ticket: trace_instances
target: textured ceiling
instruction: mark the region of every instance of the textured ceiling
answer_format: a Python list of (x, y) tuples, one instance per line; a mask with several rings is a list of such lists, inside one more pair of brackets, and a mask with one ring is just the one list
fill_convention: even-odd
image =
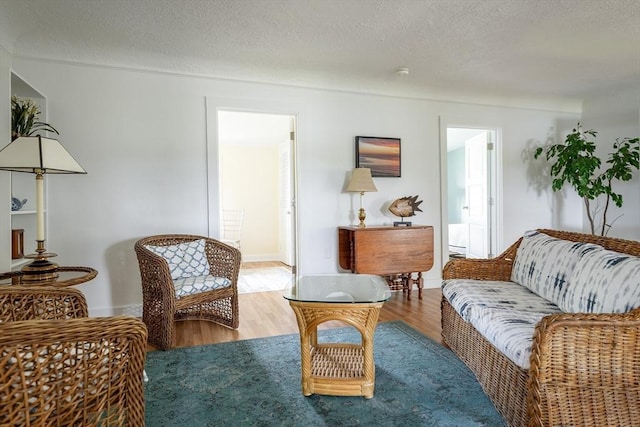
[[(577, 105), (585, 94), (622, 83), (640, 82), (640, 1), (633, 0), (0, 0), (0, 44), (16, 56), (39, 58), (265, 82), (423, 98), (537, 106)], [(394, 72), (399, 67), (409, 67), (409, 75), (399, 76)]]

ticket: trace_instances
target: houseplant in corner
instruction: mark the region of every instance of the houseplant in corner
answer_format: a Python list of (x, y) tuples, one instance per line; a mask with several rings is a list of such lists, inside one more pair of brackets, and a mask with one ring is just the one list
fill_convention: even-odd
[[(607, 216), (611, 200), (616, 206), (621, 207), (623, 203), (622, 195), (613, 191), (613, 181), (629, 181), (633, 176), (634, 171), (639, 169), (640, 159), (640, 145), (639, 138), (618, 138), (613, 145), (613, 150), (606, 161), (607, 169), (601, 170), (602, 160), (595, 155), (596, 143), (588, 138), (596, 138), (597, 132), (593, 130), (582, 131), (580, 123), (567, 136), (564, 143), (547, 145), (536, 149), (534, 155), (536, 159), (544, 153), (546, 158), (550, 163), (550, 173), (553, 178), (552, 189), (557, 192), (567, 183), (572, 186), (584, 202), (592, 234), (598, 233), (602, 236), (606, 235), (615, 221), (609, 221)], [(601, 208), (597, 200), (600, 196), (604, 196), (604, 206)], [(601, 219), (598, 223), (597, 217), (601, 215)]]
[(39, 106), (30, 99), (27, 98), (23, 99), (13, 95), (11, 98), (11, 140), (13, 141), (21, 136), (31, 136), (40, 131), (48, 131), (59, 135), (59, 132), (49, 124), (37, 120), (40, 113)]

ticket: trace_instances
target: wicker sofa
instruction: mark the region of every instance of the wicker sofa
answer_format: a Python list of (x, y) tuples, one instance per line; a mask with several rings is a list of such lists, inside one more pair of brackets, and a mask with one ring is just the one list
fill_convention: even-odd
[[(636, 425), (640, 419), (640, 307), (639, 294), (640, 242), (553, 230), (537, 230), (522, 237), (497, 258), (486, 260), (459, 259), (448, 262), (443, 271), (442, 328), (443, 340), (474, 373), (500, 413), (510, 426), (567, 426)], [(622, 283), (613, 284), (625, 291), (614, 291), (615, 286), (603, 279), (605, 268), (585, 268), (581, 263), (600, 257), (615, 267), (620, 259), (628, 263)], [(533, 235), (547, 240), (537, 249), (535, 261), (525, 256)], [(602, 289), (591, 290), (581, 295), (575, 286), (584, 284), (593, 287), (596, 282)], [(519, 297), (505, 294), (507, 288), (512, 288), (527, 301), (516, 301)], [(575, 264), (565, 262), (572, 252)], [(513, 280), (534, 282), (522, 286)], [(516, 325), (516, 332), (507, 332), (510, 325)], [(528, 342), (526, 351), (522, 351), (524, 341)]]

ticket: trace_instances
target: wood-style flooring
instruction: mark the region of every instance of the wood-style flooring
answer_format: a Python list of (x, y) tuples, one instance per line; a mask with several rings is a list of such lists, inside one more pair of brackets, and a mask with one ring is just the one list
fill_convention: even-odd
[[(208, 321), (182, 321), (176, 323), (176, 347), (184, 347), (241, 340), (287, 334), (298, 333), (298, 328), (295, 316), (287, 301), (283, 296), (283, 291), (269, 291), (244, 294), (239, 295), (239, 307), (240, 323), (239, 328), (235, 330)], [(423, 289), (423, 299), (418, 299), (418, 290), (413, 290), (410, 302), (401, 290), (393, 292), (391, 298), (384, 304), (379, 317), (379, 322), (401, 320), (437, 342), (442, 343), (441, 337), (440, 312), (441, 289)], [(333, 321), (321, 324), (320, 329), (332, 328), (345, 326), (342, 322)], [(148, 350), (154, 350), (153, 346), (149, 345)]]

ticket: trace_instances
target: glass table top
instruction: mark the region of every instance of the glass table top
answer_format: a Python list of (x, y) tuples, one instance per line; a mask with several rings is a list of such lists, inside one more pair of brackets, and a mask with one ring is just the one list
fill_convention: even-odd
[(385, 301), (390, 298), (391, 293), (386, 280), (377, 275), (359, 274), (321, 274), (319, 275), (303, 275), (296, 278), (291, 288), (285, 291), (284, 297), (290, 301), (333, 303), (372, 303)]

